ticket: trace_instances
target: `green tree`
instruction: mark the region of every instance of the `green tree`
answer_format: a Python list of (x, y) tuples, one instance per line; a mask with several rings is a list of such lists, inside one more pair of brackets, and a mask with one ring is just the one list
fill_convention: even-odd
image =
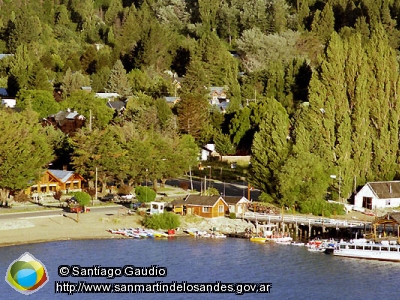
[(9, 21), (6, 31), (7, 46), (10, 52), (14, 53), (18, 47), (24, 44), (28, 45), (39, 38), (39, 40), (42, 30), (42, 25), (40, 20), (34, 11), (25, 6), (18, 9), (17, 14), (14, 21)]
[(95, 129), (91, 132), (84, 130), (74, 135), (72, 139), (72, 143), (74, 151), (72, 154), (72, 164), (77, 172), (89, 180), (94, 180), (94, 172), (97, 167), (98, 170), (98, 179), (102, 187), (103, 192), (106, 188), (107, 181), (121, 180), (121, 176), (124, 176), (124, 165), (120, 163), (127, 154), (126, 150), (123, 149), (120, 135), (118, 129), (108, 125), (104, 130), (99, 130)]
[(0, 141), (2, 146), (0, 150), (0, 197), (4, 204), (8, 197), (10, 191), (27, 189), (35, 180), (38, 180), (47, 164), (52, 161), (53, 157), (52, 149), (44, 133), (42, 128), (37, 122), (38, 115), (31, 111), (17, 113), (6, 110), (0, 110), (0, 124), (1, 132)]
[(89, 194), (85, 192), (77, 191), (79, 192), (74, 192), (73, 196), (80, 205), (81, 206), (86, 207), (90, 202), (91, 198)]
[(327, 189), (331, 179), (327, 176), (325, 167), (323, 161), (317, 156), (311, 153), (304, 153), (289, 157), (285, 162), (277, 176), (278, 182), (278, 189), (280, 196), (277, 201), (281, 206), (285, 206), (290, 208), (294, 205), (301, 208), (304, 204), (304, 203), (317, 201), (325, 198)]
[(335, 21), (334, 14), (332, 8), (332, 7), (329, 3), (326, 3), (322, 12), (318, 10), (315, 13), (313, 22), (311, 26), (312, 31), (324, 42), (327, 42), (330, 36), (334, 31), (334, 25)]
[(14, 56), (10, 62), (10, 68), (8, 82), (8, 87), (10, 95), (16, 95), (20, 89), (28, 89), (29, 85), (29, 79), (34, 69), (35, 60), (33, 59), (33, 55), (28, 50), (27, 45), (22, 45), (18, 47)]
[(146, 203), (154, 201), (156, 197), (156, 192), (152, 189), (146, 186), (137, 186), (135, 189), (135, 191), (136, 197), (139, 202)]
[(105, 88), (106, 92), (115, 92), (124, 97), (131, 95), (131, 88), (127, 77), (125, 68), (120, 60), (117, 60), (112, 69), (111, 70), (107, 84)]
[(51, 92), (55, 89), (54, 88), (46, 72), (46, 70), (43, 66), (43, 65), (39, 63), (35, 66), (37, 67), (33, 69), (31, 74), (30, 75), (28, 83), (28, 87), (31, 89), (42, 90)]
[(90, 124), (90, 116), (92, 116), (92, 128), (103, 128), (107, 126), (113, 117), (114, 111), (106, 105), (107, 100), (97, 97), (93, 93), (88, 93), (85, 91), (79, 90), (71, 93), (71, 95), (61, 102), (61, 108), (66, 109), (70, 108), (75, 110), (84, 116), (89, 121), (86, 123), (88, 127)]
[(208, 112), (207, 107), (209, 106), (208, 102), (204, 98), (193, 95), (188, 95), (183, 97), (177, 105), (177, 113), (178, 125), (181, 133), (188, 134), (192, 135), (196, 140), (200, 140), (204, 126), (207, 121)]
[(60, 110), (60, 106), (55, 100), (51, 92), (47, 91), (35, 90), (21, 90), (16, 97), (17, 101), (17, 107), (24, 109), (32, 109), (38, 113), (40, 119), (44, 118), (52, 114), (56, 113)]
[(70, 95), (74, 92), (77, 91), (81, 90), (81, 87), (86, 86), (90, 86), (90, 78), (87, 76), (82, 74), (80, 71), (74, 72), (69, 68), (68, 69), (65, 74), (62, 81), (62, 90), (64, 91), (64, 95), (68, 97)]
[(265, 103), (261, 104), (261, 109), (264, 113), (263, 118), (259, 126), (259, 131), (255, 134), (252, 149), (251, 166), (249, 176), (249, 182), (253, 185), (261, 188), (261, 190), (275, 197), (277, 192), (277, 176), (290, 153), (292, 144), (289, 138), (290, 121), (287, 113), (283, 106), (274, 99), (267, 99)]
[(214, 136), (214, 141), (216, 149), (216, 151), (222, 155), (232, 155), (236, 154), (236, 149), (234, 145), (231, 141), (230, 136), (227, 134), (222, 133), (220, 129)]

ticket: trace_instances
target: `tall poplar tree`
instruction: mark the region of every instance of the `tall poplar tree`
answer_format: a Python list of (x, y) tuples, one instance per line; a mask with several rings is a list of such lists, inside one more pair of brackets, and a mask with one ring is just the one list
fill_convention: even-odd
[(264, 112), (264, 117), (259, 126), (259, 130), (254, 136), (252, 148), (251, 166), (249, 176), (249, 182), (255, 186), (260, 187), (262, 191), (266, 192), (276, 198), (277, 188), (277, 176), (290, 152), (291, 146), (291, 142), (289, 138), (290, 122), (289, 117), (285, 109), (279, 102), (272, 98), (268, 98), (262, 105), (260, 109)]

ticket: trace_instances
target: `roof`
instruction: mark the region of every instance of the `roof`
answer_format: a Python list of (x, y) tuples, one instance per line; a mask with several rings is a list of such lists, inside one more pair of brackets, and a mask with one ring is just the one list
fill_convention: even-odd
[(7, 92), (6, 88), (0, 88), (0, 96), (8, 96), (8, 92)]
[(174, 103), (179, 100), (180, 100), (180, 97), (167, 96), (169, 97), (165, 97), (166, 102), (170, 103)]
[(4, 59), (2, 58), (9, 56), (14, 56), (14, 54), (0, 54), (0, 59)]
[(192, 195), (188, 195), (185, 200), (185, 204), (188, 204), (196, 206), (212, 206), (216, 205), (217, 202), (220, 198), (227, 206), (227, 204), (221, 196), (206, 196)]
[(120, 110), (125, 109), (125, 105), (127, 104), (123, 101), (108, 101), (107, 105), (111, 108), (115, 109), (116, 110)]
[(100, 98), (107, 99), (115, 98), (119, 98), (121, 96), (117, 93), (96, 93), (96, 96)]
[(81, 120), (85, 119), (84, 116), (80, 115), (78, 112), (74, 111), (70, 111), (70, 109), (66, 110), (68, 111), (60, 111), (56, 114), (48, 116), (50, 117), (53, 117), (55, 121), (61, 123), (65, 120), (67, 119), (72, 120), (76, 118), (83, 119)]
[(251, 202), (248, 199), (242, 196), (225, 196), (224, 199), (226, 203), (231, 204), (237, 204), (240, 200), (245, 199), (246, 202)]
[(59, 181), (65, 182), (75, 173), (72, 171), (57, 170), (49, 169), (48, 171), (53, 175), (59, 179), (61, 180)]
[(400, 224), (400, 212), (397, 212), (393, 213), (388, 213), (385, 215), (376, 219), (373, 223), (374, 224), (390, 224), (395, 223)]
[(368, 182), (367, 184), (374, 193), (375, 194), (377, 198), (385, 199), (394, 198), (400, 198), (400, 181), (387, 181), (383, 182)]

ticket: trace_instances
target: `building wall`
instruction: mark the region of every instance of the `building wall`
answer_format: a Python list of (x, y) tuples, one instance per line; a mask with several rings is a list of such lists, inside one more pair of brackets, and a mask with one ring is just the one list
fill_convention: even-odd
[(363, 207), (363, 198), (366, 197), (371, 197), (372, 199), (372, 209), (386, 208), (391, 207), (399, 207), (400, 205), (400, 198), (393, 198), (383, 199), (377, 198), (368, 185), (366, 185), (356, 194), (354, 204), (355, 207), (359, 208)]
[[(193, 214), (206, 218), (223, 217), (225, 216), (225, 212), (228, 211), (228, 207), (222, 200), (218, 200), (217, 204), (212, 207), (211, 207), (209, 212), (203, 212), (203, 206), (196, 206), (188, 204), (187, 205), (187, 214)], [(219, 206), (221, 205), (224, 207), (223, 212), (219, 212)]]
[[(375, 198), (375, 194), (372, 191), (368, 185), (364, 185), (364, 187), (355, 195), (354, 202), (354, 206), (359, 207), (359, 208), (363, 207), (363, 198), (366, 197), (370, 197)], [(374, 198), (373, 201), (374, 203)]]

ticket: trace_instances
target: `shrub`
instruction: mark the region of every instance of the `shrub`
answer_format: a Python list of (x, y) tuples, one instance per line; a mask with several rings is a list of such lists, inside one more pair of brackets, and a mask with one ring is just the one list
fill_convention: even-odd
[(146, 216), (142, 222), (143, 224), (146, 228), (155, 229), (166, 229), (164, 230), (172, 229), (176, 228), (180, 226), (180, 221), (179, 216), (173, 213), (167, 212), (160, 214), (155, 214), (150, 216)]
[(236, 213), (231, 212), (229, 216), (231, 220), (232, 219), (236, 219)]
[(135, 189), (135, 191), (136, 197), (139, 202), (150, 202), (155, 200), (156, 196), (156, 192), (152, 189), (148, 187), (144, 186), (137, 186)]
[(74, 195), (74, 197), (78, 203), (82, 206), (87, 206), (90, 202), (91, 198), (89, 194), (85, 192), (75, 192)]
[(22, 192), (19, 193), (15, 195), (14, 196), (14, 200), (17, 202), (28, 202), (30, 200), (29, 196)]
[(123, 195), (127, 195), (131, 193), (132, 191), (132, 187), (128, 185), (121, 185), (118, 189), (118, 194)]
[(325, 217), (329, 217), (333, 214), (341, 215), (345, 213), (344, 206), (341, 204), (334, 203), (330, 203), (325, 200), (319, 200), (315, 201), (305, 201), (300, 204), (300, 212), (304, 214), (307, 214), (312, 213), (313, 215), (320, 216), (323, 214)]

